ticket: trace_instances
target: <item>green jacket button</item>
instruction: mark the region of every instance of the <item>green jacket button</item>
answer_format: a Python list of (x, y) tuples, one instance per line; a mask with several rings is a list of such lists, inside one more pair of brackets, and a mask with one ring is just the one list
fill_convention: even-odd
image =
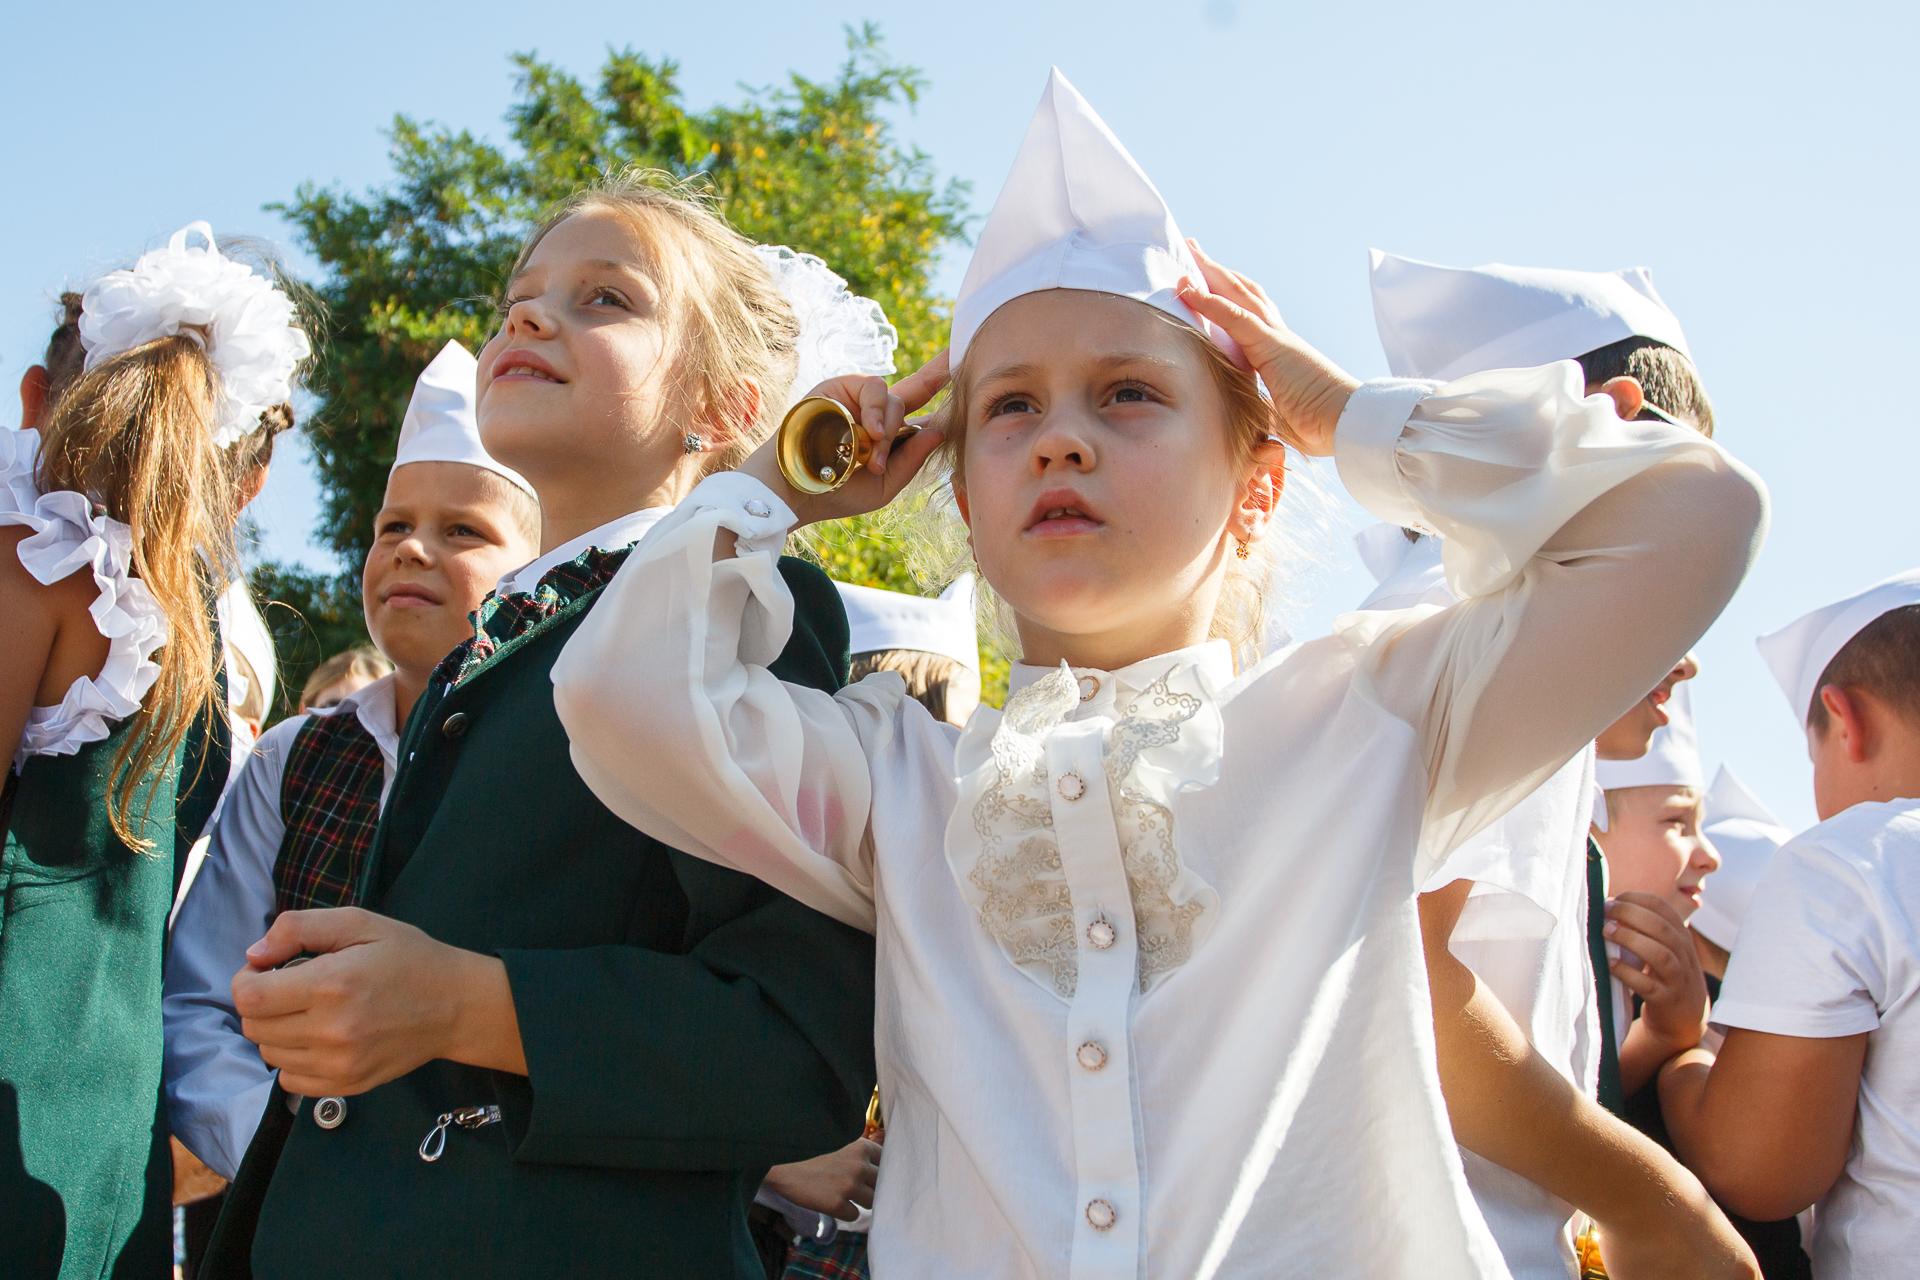
[(470, 716), (463, 711), (456, 711), (447, 717), (443, 722), (441, 728), (444, 737), (450, 740), (456, 740), (464, 736), (470, 725)]

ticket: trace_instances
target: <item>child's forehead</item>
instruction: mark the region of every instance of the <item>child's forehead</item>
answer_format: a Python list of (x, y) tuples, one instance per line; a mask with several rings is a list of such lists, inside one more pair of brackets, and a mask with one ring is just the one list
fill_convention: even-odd
[(970, 381), (978, 383), (997, 376), (1058, 368), (1089, 368), (1125, 363), (1155, 364), (1170, 371), (1203, 369), (1200, 336), (1153, 307), (1125, 296), (1081, 290), (1056, 289), (1022, 295), (1001, 306), (984, 322), (966, 352), (966, 371)]
[(383, 510), (401, 508), (416, 509), (509, 510), (516, 492), (509, 482), (482, 467), (455, 461), (422, 461), (403, 464), (390, 472), (382, 503)]
[(664, 221), (638, 209), (622, 210), (604, 206), (589, 206), (563, 218), (541, 237), (520, 267), (516, 278), (553, 268), (586, 265), (626, 270), (651, 278), (657, 278), (662, 258), (670, 251), (670, 231)]

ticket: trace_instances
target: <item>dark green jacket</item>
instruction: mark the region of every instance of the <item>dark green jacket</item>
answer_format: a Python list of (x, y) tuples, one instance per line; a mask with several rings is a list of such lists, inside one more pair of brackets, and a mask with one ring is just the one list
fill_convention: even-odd
[[(345, 1123), (325, 1132), (305, 1113), (295, 1122), (265, 1196), (251, 1255), (256, 1276), (746, 1277), (759, 1274), (745, 1210), (768, 1167), (834, 1150), (857, 1136), (872, 1083), (873, 941), (744, 876), (681, 854), (631, 828), (599, 803), (574, 771), (553, 704), (550, 669), (597, 594), (587, 596), (500, 651), (456, 688), (432, 687), (409, 719), (392, 794), (371, 854), (369, 905), (455, 946), (499, 955), (508, 972), (529, 1070), (527, 1078), (438, 1061), (348, 1102)], [(797, 598), (794, 637), (774, 669), (788, 680), (831, 690), (845, 680), (847, 622), (831, 582), (815, 568), (789, 559), (781, 567)], [(501, 1107), (504, 1123), (447, 1133), (443, 1158), (426, 1164), (416, 1152), (442, 1112), (489, 1103)]]

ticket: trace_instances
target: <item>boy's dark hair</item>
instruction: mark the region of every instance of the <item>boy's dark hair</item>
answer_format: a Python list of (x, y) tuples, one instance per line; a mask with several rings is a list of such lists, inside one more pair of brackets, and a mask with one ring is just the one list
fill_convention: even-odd
[(42, 362), (48, 373), (47, 408), (49, 412), (65, 390), (83, 372), (85, 353), (81, 340), (78, 322), (81, 315), (83, 295), (68, 290), (59, 297), (61, 318), (51, 336)]
[(1829, 662), (1819, 678), (1807, 712), (1807, 722), (1818, 734), (1826, 731), (1829, 718), (1818, 691), (1827, 684), (1863, 689), (1887, 704), (1912, 726), (1920, 729), (1920, 605), (1908, 605), (1888, 611), (1860, 630)]
[(1595, 388), (1618, 376), (1632, 376), (1641, 386), (1646, 402), (1684, 423), (1692, 425), (1710, 439), (1714, 434), (1714, 415), (1708, 395), (1691, 361), (1677, 349), (1649, 338), (1634, 336), (1603, 346), (1578, 357), (1588, 387)]

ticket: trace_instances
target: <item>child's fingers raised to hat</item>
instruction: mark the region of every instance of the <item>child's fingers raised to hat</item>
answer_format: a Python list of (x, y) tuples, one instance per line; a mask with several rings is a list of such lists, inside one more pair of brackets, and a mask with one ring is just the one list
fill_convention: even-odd
[(1205, 282), (1212, 293), (1227, 298), (1274, 327), (1282, 327), (1283, 323), (1277, 309), (1262, 287), (1249, 277), (1212, 259), (1195, 240), (1189, 239), (1188, 243), (1201, 269)]

